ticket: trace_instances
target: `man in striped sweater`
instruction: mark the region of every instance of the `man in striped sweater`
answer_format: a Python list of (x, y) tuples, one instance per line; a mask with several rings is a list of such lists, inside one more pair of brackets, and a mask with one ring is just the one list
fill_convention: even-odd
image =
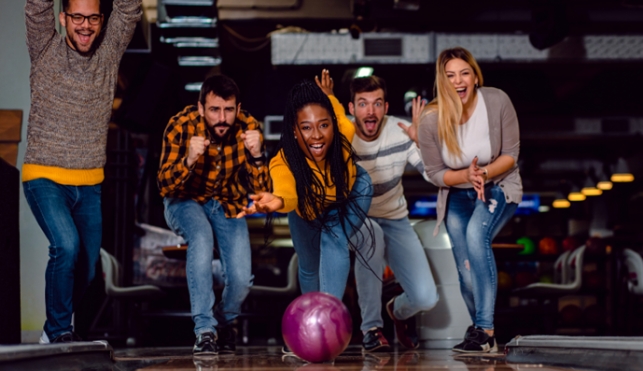
[[(362, 317), (363, 349), (368, 352), (388, 350), (389, 345), (382, 333), (383, 321), (381, 315), (382, 276), (387, 262), (405, 292), (387, 302), (386, 308), (395, 325), (395, 331), (398, 341), (407, 348), (414, 349), (418, 346), (413, 319), (418, 312), (432, 309), (438, 301), (438, 294), (424, 250), (418, 237), (409, 222), (407, 206), (402, 187), (402, 177), (408, 163), (428, 180), (424, 171), (419, 149), (407, 133), (411, 125), (406, 121), (387, 114), (388, 107), (386, 83), (382, 78), (371, 76), (354, 79), (351, 83), (351, 101), (348, 106), (356, 127), (356, 135), (353, 145), (359, 158), (358, 164), (368, 172), (373, 182), (374, 194), (365, 224), (370, 223), (374, 231), (375, 243), (362, 243), (361, 254), (364, 259), (356, 259), (355, 272), (359, 303)], [(418, 120), (424, 104), (419, 97), (413, 101), (413, 121)], [(374, 251), (366, 251), (373, 245)]]
[(79, 340), (71, 325), (72, 314), (84, 291), (94, 276), (102, 239), (101, 184), (104, 178), (108, 124), (110, 119), (120, 60), (133, 35), (136, 24), (141, 17), (141, 0), (114, 0), (112, 12), (107, 27), (101, 13), (99, 0), (62, 0), (63, 10), (58, 16), (67, 36), (61, 36), (55, 28), (54, 0), (27, 0), (25, 7), (28, 51), (31, 59), (31, 101), (27, 137), (27, 148), (22, 169), (22, 179), (25, 196), (36, 219), (50, 243), (45, 288), (46, 320), (40, 343), (69, 342)]

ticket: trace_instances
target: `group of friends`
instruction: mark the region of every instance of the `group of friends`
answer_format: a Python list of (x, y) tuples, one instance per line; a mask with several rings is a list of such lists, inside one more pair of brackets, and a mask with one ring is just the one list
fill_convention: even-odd
[[(408, 164), (439, 188), (436, 230), (444, 221), (459, 274), (461, 292), (472, 322), (454, 352), (497, 352), (493, 319), (498, 277), (490, 242), (514, 213), (523, 193), (518, 167), (519, 131), (517, 116), (509, 97), (499, 89), (483, 86), (483, 75), (473, 55), (459, 47), (442, 51), (436, 62), (435, 98), (426, 104), (419, 96), (412, 101), (412, 123), (388, 114), (387, 83), (378, 76), (355, 78), (350, 85), (349, 119), (333, 91), (335, 86), (328, 70), (293, 87), (287, 97), (283, 129), (275, 154), (268, 158), (260, 123), (240, 106), (240, 92), (234, 80), (224, 75), (212, 75), (203, 82), (198, 101), (171, 117), (165, 130), (157, 183), (164, 202), (167, 225), (188, 243), (186, 272), (195, 337), (194, 355), (236, 351), (236, 331), (233, 324), (253, 283), (249, 234), (245, 215), (278, 212), (286, 214), (298, 263), (301, 293), (320, 291), (342, 298), (347, 283), (353, 251), (358, 301), (362, 315), (363, 351), (370, 352), (391, 349), (382, 331), (382, 274), (388, 264), (404, 292), (383, 305), (393, 322), (398, 343), (411, 350), (419, 346), (412, 319), (417, 313), (432, 309), (440, 299), (424, 249), (410, 222), (401, 179)], [(80, 341), (73, 329), (72, 313), (95, 274), (102, 234), (100, 191), (106, 157), (106, 140), (119, 63), (141, 15), (140, 0), (114, 0), (110, 22), (106, 25), (98, 0), (64, 0), (59, 19), (67, 34), (61, 37), (55, 30), (53, 0), (26, 0), (27, 43), (31, 62), (31, 107), (28, 130), (28, 143), (22, 173), (24, 192), (31, 209), (50, 243), (46, 277), (46, 320), (40, 343)], [(225, 279), (221, 301), (215, 305), (212, 269), (213, 247), (217, 246)]]

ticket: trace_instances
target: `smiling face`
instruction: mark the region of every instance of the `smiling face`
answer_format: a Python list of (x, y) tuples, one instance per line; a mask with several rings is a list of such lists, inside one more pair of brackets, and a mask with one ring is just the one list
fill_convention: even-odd
[(227, 100), (211, 92), (206, 95), (205, 105), (198, 101), (198, 107), (199, 113), (204, 119), (208, 127), (212, 129), (212, 132), (219, 137), (224, 137), (234, 123), (237, 115), (240, 109), (240, 103), (236, 104), (236, 98), (233, 96), (228, 99)]
[(300, 148), (308, 159), (318, 162), (325, 159), (334, 137), (333, 124), (332, 118), (327, 109), (318, 104), (309, 104), (300, 109), (297, 113), (297, 122), (294, 130), (294, 134)]
[[(88, 54), (93, 50), (94, 44), (102, 28), (103, 22), (103, 16), (100, 12), (100, 0), (70, 0), (68, 8), (59, 14), (59, 18), (61, 25), (66, 29), (66, 41), (68, 45), (79, 53), (84, 55)], [(75, 24), (72, 20), (71, 14), (84, 16), (99, 15), (100, 19), (97, 24), (91, 24), (88, 18), (84, 18), (80, 24)]]
[(475, 86), (478, 82), (478, 79), (471, 65), (462, 59), (458, 58), (455, 58), (448, 61), (445, 66), (445, 72), (447, 77), (455, 89), (462, 102), (463, 106), (467, 106), (467, 103), (471, 103), (475, 94)]
[(368, 141), (372, 141), (378, 138), (381, 132), (383, 119), (387, 112), (389, 103), (385, 101), (384, 91), (381, 88), (374, 91), (355, 93), (355, 102), (349, 102), (349, 111), (355, 117), (356, 133), (362, 140)]

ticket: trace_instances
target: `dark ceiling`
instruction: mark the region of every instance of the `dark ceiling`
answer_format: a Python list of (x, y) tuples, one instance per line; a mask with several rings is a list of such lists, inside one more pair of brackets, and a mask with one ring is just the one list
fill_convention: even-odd
[[(300, 19), (283, 19), (223, 20), (219, 32), (222, 56), (222, 70), (236, 79), (242, 90), (244, 106), (258, 117), (282, 112), (287, 92), (292, 85), (303, 78), (311, 78), (325, 68), (329, 68), (336, 81), (336, 94), (345, 104), (349, 98), (346, 78), (357, 65), (342, 65), (272, 66), (269, 45), (261, 47), (261, 37), (281, 26), (297, 26), (310, 31), (325, 32), (341, 28), (358, 28), (364, 32), (390, 31), (403, 32), (533, 34), (540, 40), (551, 40), (552, 35), (565, 40), (555, 46), (560, 50), (571, 48), (575, 40), (584, 35), (643, 35), (643, 1), (587, 1), (577, 0), (545, 1), (503, 0), (444, 2), (421, 0), (417, 11), (395, 9), (393, 0), (352, 0), (352, 19), (317, 19), (313, 16)], [(546, 170), (538, 166), (544, 161), (594, 161), (614, 162), (617, 157), (637, 158), (643, 148), (642, 134), (633, 132), (627, 122), (643, 118), (642, 92), (643, 82), (642, 60), (591, 61), (570, 58), (553, 61), (525, 62), (494, 61), (481, 63), (486, 85), (500, 88), (507, 92), (516, 107), (521, 124), (521, 156), (526, 189), (535, 191), (555, 190), (562, 177), (583, 179), (587, 170), (581, 164), (574, 169)], [(389, 86), (390, 114), (405, 116), (403, 94), (411, 88), (431, 98), (435, 64), (417, 65), (388, 65), (376, 64), (374, 73), (386, 79)], [(580, 135), (575, 123), (579, 118), (599, 120), (601, 130), (590, 135)], [(232, 33), (240, 34), (257, 42), (244, 42)], [(399, 3), (414, 4), (418, 2), (400, 0)]]
[[(298, 16), (273, 16), (269, 10), (247, 9), (261, 15), (235, 19), (219, 19), (216, 30), (218, 36), (221, 65), (210, 72), (219, 70), (235, 79), (242, 92), (242, 106), (261, 121), (267, 115), (282, 115), (286, 96), (292, 85), (304, 78), (312, 78), (327, 67), (336, 81), (335, 93), (345, 105), (349, 100), (348, 83), (357, 65), (272, 65), (269, 33), (283, 27), (294, 26), (314, 33), (353, 28), (366, 32), (504, 34), (536, 35), (541, 40), (552, 40), (552, 35), (564, 40), (547, 49), (563, 53), (573, 49), (582, 35), (643, 36), (643, 0), (559, 0), (512, 0), (465, 1), (399, 0), (400, 5), (420, 4), (418, 11), (395, 9), (395, 0), (299, 0), (299, 4), (314, 4), (312, 9)], [(606, 164), (607, 168), (620, 157), (626, 158), (637, 174), (637, 185), (629, 191), (637, 191), (643, 176), (643, 130), (643, 62), (643, 50), (640, 58), (628, 60), (589, 60), (575, 57), (533, 61), (484, 61), (480, 63), (486, 84), (506, 91), (515, 105), (521, 125), (521, 170), (526, 192), (554, 192), (559, 189), (561, 183), (580, 182), (587, 176), (589, 165)], [(435, 64), (373, 64), (374, 73), (386, 79), (389, 91), (390, 114), (404, 116), (404, 93), (411, 89), (432, 99)], [(158, 84), (163, 80), (153, 76), (170, 76), (169, 70), (176, 69), (176, 56), (156, 40), (152, 52), (155, 64), (147, 77)], [(155, 109), (146, 93), (145, 98), (131, 104), (138, 107), (147, 107), (164, 127), (168, 116), (180, 109), (169, 103)], [(324, 11), (334, 16), (318, 17), (317, 8), (331, 4), (339, 10)], [(589, 121), (595, 129), (590, 132), (579, 130), (579, 121)], [(197, 97), (183, 92), (182, 104), (193, 104)], [(148, 83), (150, 94), (168, 90)], [(190, 81), (201, 81), (205, 76), (190, 73)], [(274, 14), (296, 13), (297, 8)], [(175, 98), (159, 97), (159, 101), (168, 102)], [(139, 68), (132, 65), (132, 80)], [(174, 90), (182, 91), (181, 81)], [(175, 76), (185, 71), (174, 71)]]

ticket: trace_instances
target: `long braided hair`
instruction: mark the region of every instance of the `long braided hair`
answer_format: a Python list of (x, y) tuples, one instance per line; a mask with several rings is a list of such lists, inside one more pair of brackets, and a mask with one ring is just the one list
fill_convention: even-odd
[[(348, 180), (349, 174), (348, 170), (350, 165), (354, 166), (354, 153), (351, 145), (344, 135), (340, 133), (337, 119), (329, 99), (316, 84), (309, 80), (304, 80), (292, 88), (289, 94), (284, 115), (284, 123), (278, 150), (282, 149), (282, 154), (292, 173), (296, 175), (296, 189), (298, 197), (298, 211), (303, 218), (309, 221), (319, 218), (324, 212), (327, 207), (344, 204), (350, 193)], [(327, 174), (323, 182), (317, 177), (308, 162), (306, 155), (299, 146), (294, 134), (300, 130), (297, 121), (297, 115), (300, 110), (311, 104), (316, 104), (327, 110), (332, 120), (333, 139), (326, 155), (325, 169), (316, 168), (321, 172)], [(336, 188), (336, 200), (329, 204), (326, 193), (327, 186)], [(348, 159), (344, 159), (344, 151), (349, 153)]]
[[(351, 201), (351, 190), (349, 186), (349, 167), (354, 166), (358, 159), (350, 142), (339, 130), (338, 121), (329, 98), (315, 83), (309, 80), (304, 80), (293, 87), (288, 96), (284, 116), (284, 124), (282, 130), (281, 139), (276, 149), (277, 156), (281, 155), (295, 177), (298, 200), (297, 208), (302, 218), (320, 230), (330, 231), (338, 223), (342, 226), (343, 232), (349, 239), (349, 248), (357, 253), (359, 259), (365, 261), (357, 249), (357, 245), (364, 241), (364, 236), (357, 236), (353, 242), (350, 237), (360, 232), (361, 225), (353, 225), (346, 216), (350, 213), (361, 215), (365, 220), (367, 210), (363, 210)], [(316, 104), (327, 110), (331, 118), (334, 136), (324, 162), (325, 169), (321, 169), (316, 162), (317, 170), (326, 176), (323, 181), (318, 178), (309, 164), (306, 155), (295, 138), (295, 132), (299, 132), (298, 117), (298, 112), (305, 107), (312, 104)], [(326, 193), (326, 188), (335, 186), (336, 196), (334, 201), (329, 202)], [(371, 227), (367, 227), (371, 240), (374, 241), (374, 234)], [(329, 210), (336, 210), (336, 213), (330, 213)]]

